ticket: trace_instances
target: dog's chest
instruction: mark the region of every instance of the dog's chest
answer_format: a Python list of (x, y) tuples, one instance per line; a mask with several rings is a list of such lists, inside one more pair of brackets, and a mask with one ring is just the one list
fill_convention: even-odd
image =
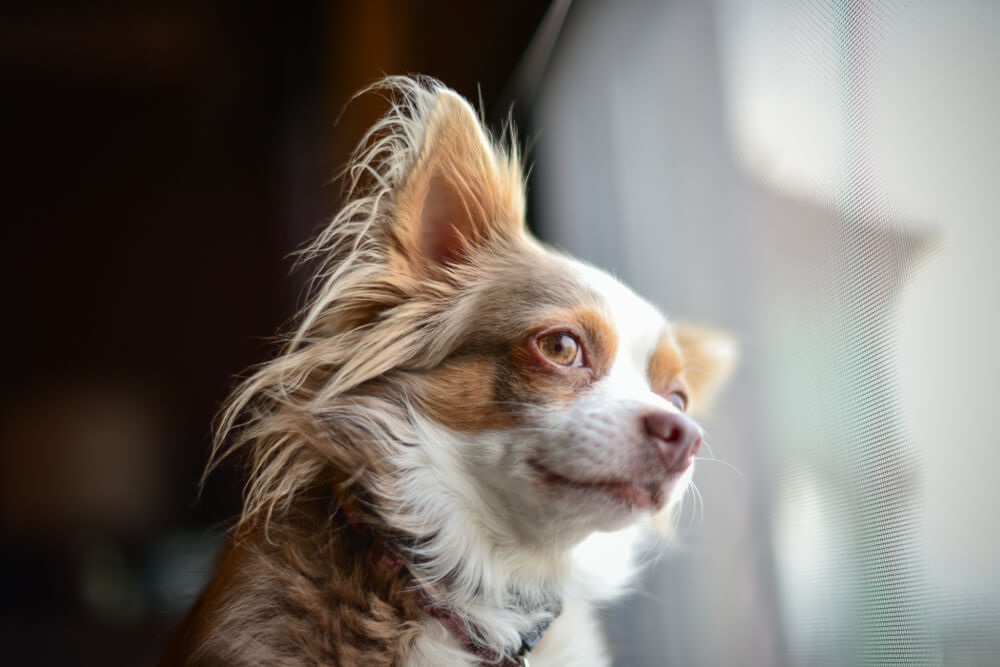
[[(598, 623), (594, 620), (591, 608), (582, 602), (565, 607), (561, 615), (551, 625), (535, 649), (527, 655), (525, 664), (535, 667), (604, 667), (610, 664)], [(427, 667), (445, 665), (453, 665), (457, 667), (482, 667), (482, 661), (464, 650), (458, 639), (438, 622), (428, 619), (424, 624), (407, 661), (407, 667)]]

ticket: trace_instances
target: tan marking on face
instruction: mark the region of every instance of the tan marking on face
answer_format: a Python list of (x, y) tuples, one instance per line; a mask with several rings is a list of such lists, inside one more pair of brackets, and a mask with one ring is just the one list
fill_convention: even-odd
[(729, 334), (715, 328), (689, 323), (675, 323), (674, 328), (674, 335), (683, 357), (685, 381), (688, 385), (692, 404), (697, 404), (699, 412), (709, 408), (719, 389), (729, 377), (735, 365), (738, 356), (736, 340)]
[(665, 396), (671, 392), (680, 389), (686, 389), (683, 376), (684, 366), (684, 361), (681, 351), (672, 337), (664, 336), (660, 341), (650, 360), (648, 368), (648, 375), (650, 386), (653, 392)]
[[(511, 354), (511, 373), (501, 384), (501, 391), (509, 396), (509, 400), (530, 401), (565, 406), (574, 400), (579, 390), (608, 373), (617, 351), (617, 335), (605, 316), (594, 306), (585, 306), (554, 312), (529, 331), (514, 347)], [(538, 348), (539, 339), (559, 332), (565, 332), (577, 339), (582, 347), (583, 365), (578, 367), (561, 366), (547, 359)]]
[(618, 348), (618, 335), (605, 316), (598, 310), (594, 308), (584, 308), (574, 312), (571, 317), (585, 332), (587, 340), (583, 341), (585, 349), (585, 362), (593, 371), (596, 379), (604, 376), (609, 372)]
[[(608, 372), (617, 350), (617, 336), (605, 317), (595, 307), (580, 307), (554, 313), (515, 341), (509, 348), (505, 345), (494, 354), (481, 352), (449, 359), (436, 368), (413, 377), (418, 384), (413, 391), (424, 412), (443, 425), (461, 432), (511, 428), (519, 424), (526, 405), (567, 405), (575, 399), (578, 391)], [(578, 339), (583, 347), (585, 365), (581, 367), (560, 366), (546, 359), (537, 347), (537, 339), (551, 333), (564, 331)]]
[(416, 397), (424, 411), (442, 425), (460, 432), (478, 432), (483, 430), (509, 428), (517, 424), (517, 412), (512, 405), (498, 400), (495, 394), (496, 360), (490, 357), (470, 356), (448, 360), (434, 370), (422, 374), (419, 381), (420, 385)]

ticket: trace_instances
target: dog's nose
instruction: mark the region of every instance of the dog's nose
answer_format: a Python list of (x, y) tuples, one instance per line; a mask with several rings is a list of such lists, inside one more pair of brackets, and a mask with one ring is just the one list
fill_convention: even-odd
[(644, 415), (643, 424), (647, 434), (655, 439), (662, 461), (671, 472), (684, 470), (688, 465), (690, 460), (700, 448), (702, 439), (702, 431), (695, 422), (682, 414), (664, 410), (658, 410)]

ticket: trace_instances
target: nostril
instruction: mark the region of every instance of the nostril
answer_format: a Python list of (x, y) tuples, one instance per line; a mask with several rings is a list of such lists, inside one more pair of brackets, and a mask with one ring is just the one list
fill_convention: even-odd
[(649, 413), (644, 416), (644, 424), (647, 434), (671, 444), (679, 444), (684, 438), (685, 432), (683, 421), (687, 421), (686, 419), (677, 414), (665, 411), (658, 411)]
[(643, 416), (643, 425), (647, 434), (656, 439), (661, 458), (668, 467), (672, 468), (682, 465), (686, 466), (689, 458), (695, 454), (701, 445), (701, 430), (693, 421), (681, 414), (663, 410), (648, 413)]

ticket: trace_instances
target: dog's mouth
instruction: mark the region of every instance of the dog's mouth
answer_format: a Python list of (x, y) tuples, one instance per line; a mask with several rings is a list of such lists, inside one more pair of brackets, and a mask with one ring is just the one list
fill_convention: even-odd
[(628, 480), (608, 478), (596, 480), (581, 480), (567, 477), (551, 470), (532, 459), (529, 463), (544, 483), (578, 491), (597, 494), (607, 497), (631, 509), (650, 510), (654, 512), (661, 510), (666, 504), (670, 496), (669, 489), (671, 483), (680, 473), (670, 473), (661, 479), (637, 480)]

